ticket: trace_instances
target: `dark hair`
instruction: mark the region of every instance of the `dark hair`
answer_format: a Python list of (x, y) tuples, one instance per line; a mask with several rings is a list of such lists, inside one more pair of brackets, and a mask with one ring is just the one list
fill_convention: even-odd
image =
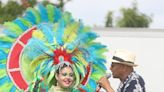
[(71, 65), (68, 65), (64, 63), (64, 64), (60, 66), (60, 64), (57, 70), (56, 71), (57, 74), (59, 74), (59, 73), (63, 68), (68, 67), (69, 67), (73, 70)]

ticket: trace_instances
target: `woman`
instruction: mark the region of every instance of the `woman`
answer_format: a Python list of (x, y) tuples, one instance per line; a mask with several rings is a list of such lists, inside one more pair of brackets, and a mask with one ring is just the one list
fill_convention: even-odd
[(54, 77), (55, 79), (51, 81), (54, 82), (54, 86), (53, 84), (49, 91), (50, 92), (71, 92), (73, 88), (74, 81), (75, 79), (72, 66), (70, 64), (64, 63), (62, 64), (60, 64), (58, 69), (57, 69), (56, 73)]
[[(0, 39), (0, 53), (2, 57), (0, 60), (0, 62), (4, 62), (1, 64), (3, 70), (0, 76), (0, 82), (3, 86), (0, 87), (0, 92), (6, 92), (6, 87), (9, 91), (14, 92), (19, 91), (19, 89), (24, 90), (22, 91), (30, 90), (30, 92), (44, 92), (39, 90), (43, 88), (47, 92), (52, 86), (52, 91), (59, 89), (61, 90), (71, 88), (72, 84), (74, 84), (74, 90), (83, 89), (89, 92), (95, 92), (96, 87), (98, 79), (104, 75), (106, 71), (105, 63), (106, 63), (104, 54), (107, 50), (106, 46), (94, 40), (99, 36), (91, 30), (90, 27), (86, 26), (80, 21), (73, 18), (69, 12), (63, 12), (58, 9), (53, 5), (49, 5), (45, 6), (40, 4), (39, 3), (38, 8), (31, 8), (26, 11), (23, 17), (19, 18), (10, 22), (5, 23), (7, 29), (3, 31), (3, 35)], [(17, 77), (9, 76), (11, 71), (6, 72), (6, 69), (10, 69), (10, 65), (12, 66), (11, 68), (20, 68), (21, 70), (13, 72), (22, 72), (17, 75), (23, 80), (17, 83), (13, 83), (13, 81), (18, 81)], [(70, 66), (65, 71), (64, 65), (57, 74), (56, 71), (61, 62), (69, 62), (73, 66), (74, 76), (76, 77), (72, 77)], [(52, 80), (53, 79), (57, 80), (56, 86)], [(63, 79), (69, 75), (66, 81)], [(53, 87), (52, 85), (51, 81), (53, 82)], [(65, 74), (62, 75), (63, 71)], [(56, 73), (54, 77), (54, 72)], [(62, 55), (62, 59), (60, 58)], [(66, 71), (70, 69), (70, 71)]]

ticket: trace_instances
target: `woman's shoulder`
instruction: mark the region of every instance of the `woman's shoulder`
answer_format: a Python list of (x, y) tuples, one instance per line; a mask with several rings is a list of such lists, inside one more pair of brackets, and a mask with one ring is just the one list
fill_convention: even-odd
[(55, 88), (55, 86), (51, 86), (51, 87), (48, 92), (54, 92)]
[(56, 86), (51, 86), (51, 87), (48, 92), (72, 92), (72, 90), (70, 89), (61, 89), (60, 87)]

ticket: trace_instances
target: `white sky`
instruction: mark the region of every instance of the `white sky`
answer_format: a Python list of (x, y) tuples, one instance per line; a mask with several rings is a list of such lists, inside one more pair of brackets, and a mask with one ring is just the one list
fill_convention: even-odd
[[(120, 16), (119, 11), (121, 7), (131, 7), (134, 0), (73, 0), (66, 5), (66, 10), (70, 11), (74, 17), (82, 19), (82, 21), (86, 24), (90, 25), (94, 25), (103, 26), (105, 21), (105, 17), (108, 11), (114, 11), (114, 17), (116, 17)], [(153, 21), (150, 27), (151, 28), (164, 28), (164, 1), (162, 0), (137, 0), (139, 11), (140, 11), (148, 15), (153, 15), (152, 17)]]
[[(72, 13), (73, 17), (77, 19), (81, 19), (82, 20), (84, 24), (91, 26), (95, 25), (100, 26), (104, 26), (105, 22), (105, 16), (106, 16), (108, 11), (113, 11), (114, 13), (114, 17), (116, 17), (120, 16), (120, 15), (119, 11), (121, 7), (131, 7), (132, 3), (135, 0), (72, 0), (71, 2), (67, 3), (65, 9), (70, 12)], [(136, 0), (138, 4), (139, 11), (144, 13), (150, 16), (152, 16), (153, 21), (150, 26), (150, 28), (157, 28), (164, 29), (164, 1), (162, 0)], [(49, 1), (55, 2), (58, 0), (50, 0)], [(0, 0), (3, 1), (8, 1), (6, 0)]]

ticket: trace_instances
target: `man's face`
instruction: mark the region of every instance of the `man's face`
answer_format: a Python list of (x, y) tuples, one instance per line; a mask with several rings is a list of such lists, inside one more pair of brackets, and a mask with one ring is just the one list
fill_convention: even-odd
[(120, 78), (120, 77), (123, 72), (123, 66), (122, 65), (118, 63), (114, 63), (112, 62), (110, 69), (112, 73), (114, 79), (115, 78)]
[(61, 70), (57, 76), (57, 78), (56, 78), (58, 82), (58, 85), (64, 88), (67, 88), (72, 87), (74, 80), (74, 74), (71, 68), (67, 66), (68, 67), (65, 67), (62, 69)]

